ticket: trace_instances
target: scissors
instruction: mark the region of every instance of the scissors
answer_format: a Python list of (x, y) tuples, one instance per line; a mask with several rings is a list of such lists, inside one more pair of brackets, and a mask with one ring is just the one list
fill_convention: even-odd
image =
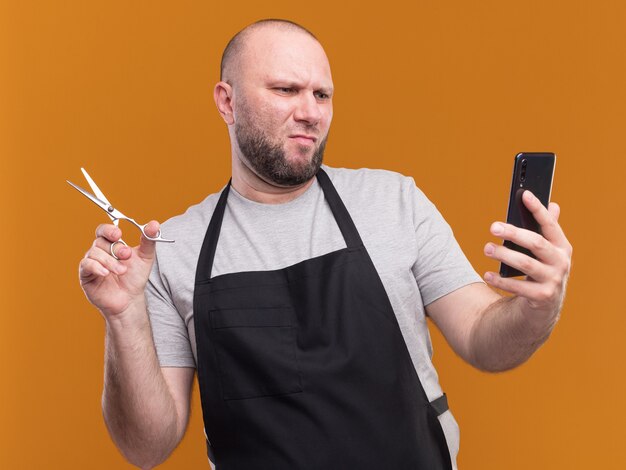
[[(72, 182), (66, 180), (69, 184), (89, 199), (106, 212), (115, 226), (118, 226), (120, 220), (124, 220), (128, 221), (139, 228), (145, 238), (152, 241), (159, 242), (172, 243), (176, 240), (162, 238), (160, 229), (155, 238), (150, 236), (144, 231), (147, 224), (141, 225), (131, 218), (126, 216), (121, 212), (114, 208), (84, 168), (80, 168), (82, 172), (89, 184), (95, 195), (95, 196)], [(110, 250), (112, 255), (117, 259), (113, 250), (115, 244), (120, 243), (129, 246), (121, 239), (112, 244)]]

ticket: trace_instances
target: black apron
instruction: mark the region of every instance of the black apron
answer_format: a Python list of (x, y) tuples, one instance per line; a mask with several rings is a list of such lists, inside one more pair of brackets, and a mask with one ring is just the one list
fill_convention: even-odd
[(209, 456), (219, 470), (367, 470), (371, 469), (452, 470), (451, 459), (438, 416), (447, 409), (445, 394), (430, 404), (420, 383), (391, 305), (380, 278), (349, 214), (326, 173), (320, 168), (317, 178), (346, 243), (346, 248), (276, 270), (230, 273), (210, 278), (230, 184), (223, 190), (206, 233), (197, 267), (194, 297), (194, 319), (197, 349), (197, 369)]

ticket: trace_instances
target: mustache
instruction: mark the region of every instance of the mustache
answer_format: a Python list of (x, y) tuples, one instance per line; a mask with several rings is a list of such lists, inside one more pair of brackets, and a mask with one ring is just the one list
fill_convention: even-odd
[(308, 134), (312, 134), (318, 137), (320, 133), (319, 126), (315, 124), (312, 125), (304, 125), (298, 126), (292, 129), (290, 129), (290, 132), (294, 134), (301, 133)]

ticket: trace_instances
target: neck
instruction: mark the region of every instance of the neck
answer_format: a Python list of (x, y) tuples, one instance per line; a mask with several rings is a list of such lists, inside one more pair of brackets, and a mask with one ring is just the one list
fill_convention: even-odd
[(232, 187), (240, 194), (247, 199), (260, 203), (267, 204), (280, 204), (288, 202), (295, 199), (304, 193), (313, 183), (314, 177), (300, 185), (286, 187), (274, 185), (262, 179), (246, 166), (237, 156), (233, 155), (232, 162)]

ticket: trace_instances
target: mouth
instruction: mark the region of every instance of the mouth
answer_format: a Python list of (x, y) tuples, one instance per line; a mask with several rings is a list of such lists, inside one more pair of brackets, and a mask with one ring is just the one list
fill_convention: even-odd
[(312, 135), (302, 134), (293, 134), (295, 135), (290, 135), (289, 138), (294, 140), (300, 144), (305, 145), (309, 145), (313, 144), (317, 141), (317, 137)]

